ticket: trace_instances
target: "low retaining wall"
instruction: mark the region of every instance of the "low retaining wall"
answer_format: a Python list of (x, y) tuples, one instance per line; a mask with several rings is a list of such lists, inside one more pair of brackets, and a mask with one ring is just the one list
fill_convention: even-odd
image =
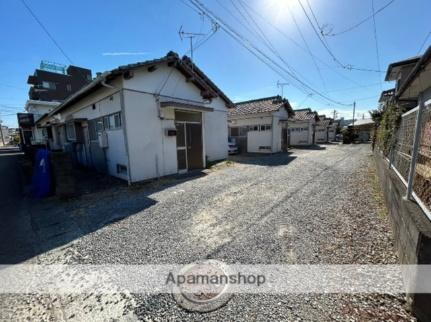
[[(394, 171), (390, 169), (388, 163), (379, 152), (375, 151), (375, 156), (377, 171), (390, 217), (395, 241), (395, 245), (400, 259), (400, 264), (431, 264), (431, 223), (422, 210), (415, 202), (406, 200), (404, 198), (406, 194), (406, 187)], [(412, 311), (420, 321), (431, 321), (431, 294), (408, 294)], [(414, 281), (409, 281), (408, 284), (416, 282)]]

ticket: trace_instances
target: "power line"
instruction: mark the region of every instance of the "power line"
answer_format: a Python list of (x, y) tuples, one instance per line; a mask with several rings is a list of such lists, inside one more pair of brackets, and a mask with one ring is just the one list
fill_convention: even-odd
[(355, 89), (371, 87), (377, 86), (381, 84), (380, 82), (371, 84), (367, 85), (364, 85), (352, 87), (341, 89), (331, 90), (326, 93), (339, 92), (346, 91)]
[(317, 63), (305, 38), (294, 15), (294, 14), (291, 9), (289, 4), (287, 4), (287, 7), (291, 17), (301, 38), (302, 39), (306, 49), (307, 49), (308, 53), (310, 56), (316, 69), (319, 76), (322, 82), (324, 90), (327, 91), (326, 85), (320, 69)]
[(247, 24), (247, 26), (237, 17), (219, 0), (216, 0), (218, 4), (247, 30), (252, 36), (257, 36), (257, 39), (263, 43), (276, 57), (282, 61), (285, 66), (289, 69), (289, 71), (296, 75), (297, 74), (301, 76), (301, 77), (305, 79), (305, 77), (299, 74), (299, 72), (284, 59), (266, 36), (264, 32), (261, 29), (258, 24), (253, 18), (246, 8), (244, 3), (240, 0), (238, 3), (240, 4), (248, 18), (242, 13), (240, 9), (236, 6), (235, 1), (231, 0), (233, 6)]
[(337, 36), (348, 32), (358, 27), (370, 19), (375, 17), (375, 15), (379, 13), (391, 5), (395, 0), (392, 0), (387, 3), (387, 4), (380, 8), (372, 14), (373, 15), (368, 16), (352, 26), (345, 29), (339, 32), (328, 34), (325, 35), (327, 36)]
[(382, 73), (384, 72), (379, 69), (380, 70), (375, 70), (363, 68), (354, 67), (353, 65), (349, 64), (343, 64), (335, 55), (329, 47), (328, 43), (326, 41), (322, 35), (318, 32), (311, 19), (304, 7), (301, 1), (302, 0), (297, 0), (301, 7), (308, 21), (311, 26), (317, 37), (334, 61), (341, 67), (348, 70), (353, 70), (371, 72), (375, 72)]
[(22, 3), (35, 20), (40, 26), (51, 40), (54, 44), (60, 51), (69, 62), (69, 63), (73, 65), (73, 63), (72, 61), (56, 40), (54, 38), (48, 30), (44, 25), (38, 18), (34, 12), (32, 10), (27, 4), (24, 0), (21, 0)]
[(207, 15), (211, 19), (216, 21), (226, 33), (238, 42), (242, 46), (246, 49), (262, 62), (274, 71), (285, 79), (286, 79), (284, 73), (288, 75), (298, 83), (296, 87), (303, 92), (305, 88), (315, 93), (326, 100), (334, 103), (340, 105), (351, 106), (348, 104), (336, 101), (329, 97), (323, 94), (311, 87), (300, 79), (287, 70), (281, 66), (247, 39), (245, 38), (211, 11), (207, 8), (198, 0), (189, 0), (193, 5)]
[(431, 31), (429, 32), (428, 33), (425, 38), (417, 53), (418, 56), (419, 54), (422, 50), (426, 43), (428, 39), (431, 35)]
[[(380, 61), (379, 46), (378, 41), (376, 24), (375, 15), (374, 4), (374, 0), (371, 0), (372, 11), (373, 15), (372, 16), (373, 24), (373, 28), (375, 43), (376, 52), (377, 64), (378, 69), (380, 70)], [(382, 91), (382, 81), (380, 75), (379, 77), (380, 85)]]
[[(303, 47), (294, 39), (285, 33), (285, 32), (275, 25), (269, 20), (268, 20), (259, 13), (256, 11), (245, 2), (244, 4), (248, 6), (248, 7), (255, 15), (261, 19), (275, 30), (278, 32), (285, 38), (291, 42), (300, 49), (304, 51), (304, 53), (308, 51)], [(320, 63), (324, 65), (337, 75), (347, 80), (356, 85), (361, 86), (361, 84), (339, 72), (323, 60), (321, 59), (317, 56), (313, 54), (312, 54), (314, 58), (318, 60)]]

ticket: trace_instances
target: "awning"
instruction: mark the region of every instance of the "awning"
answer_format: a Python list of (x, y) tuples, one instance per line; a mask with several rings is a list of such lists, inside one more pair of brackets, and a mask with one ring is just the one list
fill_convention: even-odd
[(184, 110), (198, 111), (203, 112), (213, 112), (214, 110), (213, 108), (200, 105), (192, 104), (193, 103), (188, 103), (173, 101), (165, 101), (160, 103), (161, 108), (176, 108)]

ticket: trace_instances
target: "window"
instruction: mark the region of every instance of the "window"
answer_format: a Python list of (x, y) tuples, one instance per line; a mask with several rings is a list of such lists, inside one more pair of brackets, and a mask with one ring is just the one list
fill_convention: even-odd
[(116, 113), (115, 115), (114, 113), (115, 123), (114, 121), (115, 127), (116, 128), (120, 128), (122, 123), (121, 120), (121, 113)]
[(103, 119), (103, 126), (105, 130), (106, 130), (110, 129), (109, 122), (109, 116), (104, 116)]
[[(93, 135), (94, 139), (97, 139), (98, 133), (102, 132), (103, 131), (117, 129), (121, 128), (122, 123), (121, 118), (121, 112), (118, 112), (113, 114), (105, 116), (89, 121), (90, 131), (90, 137), (92, 137), (91, 131), (93, 131)], [(92, 130), (91, 126), (95, 128)], [(93, 124), (94, 121), (94, 126)]]
[(260, 131), (267, 131), (271, 130), (271, 125), (260, 125)]
[(72, 90), (72, 88), (71, 84), (67, 84), (66, 86), (66, 90), (69, 92), (73, 91)]
[(76, 138), (75, 125), (73, 121), (72, 122), (68, 122), (66, 125), (66, 131), (67, 139), (70, 140), (76, 140)]
[(122, 174), (127, 175), (127, 166), (121, 164), (117, 164), (117, 174)]
[(103, 119), (101, 118), (95, 120), (96, 122), (96, 132), (98, 133), (103, 131), (104, 129), (103, 123)]
[(46, 81), (42, 81), (42, 87), (46, 89), (51, 89), (55, 90), (56, 88), (56, 84), (53, 82)]

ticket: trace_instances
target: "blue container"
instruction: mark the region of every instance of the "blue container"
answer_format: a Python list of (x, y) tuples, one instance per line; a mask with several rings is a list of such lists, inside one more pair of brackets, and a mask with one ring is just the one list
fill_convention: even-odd
[(52, 186), (51, 161), (50, 163), (50, 152), (46, 149), (38, 149), (35, 158), (35, 164), (34, 171), (32, 179), (32, 193), (33, 197), (38, 198), (43, 198), (48, 196), (51, 194)]

